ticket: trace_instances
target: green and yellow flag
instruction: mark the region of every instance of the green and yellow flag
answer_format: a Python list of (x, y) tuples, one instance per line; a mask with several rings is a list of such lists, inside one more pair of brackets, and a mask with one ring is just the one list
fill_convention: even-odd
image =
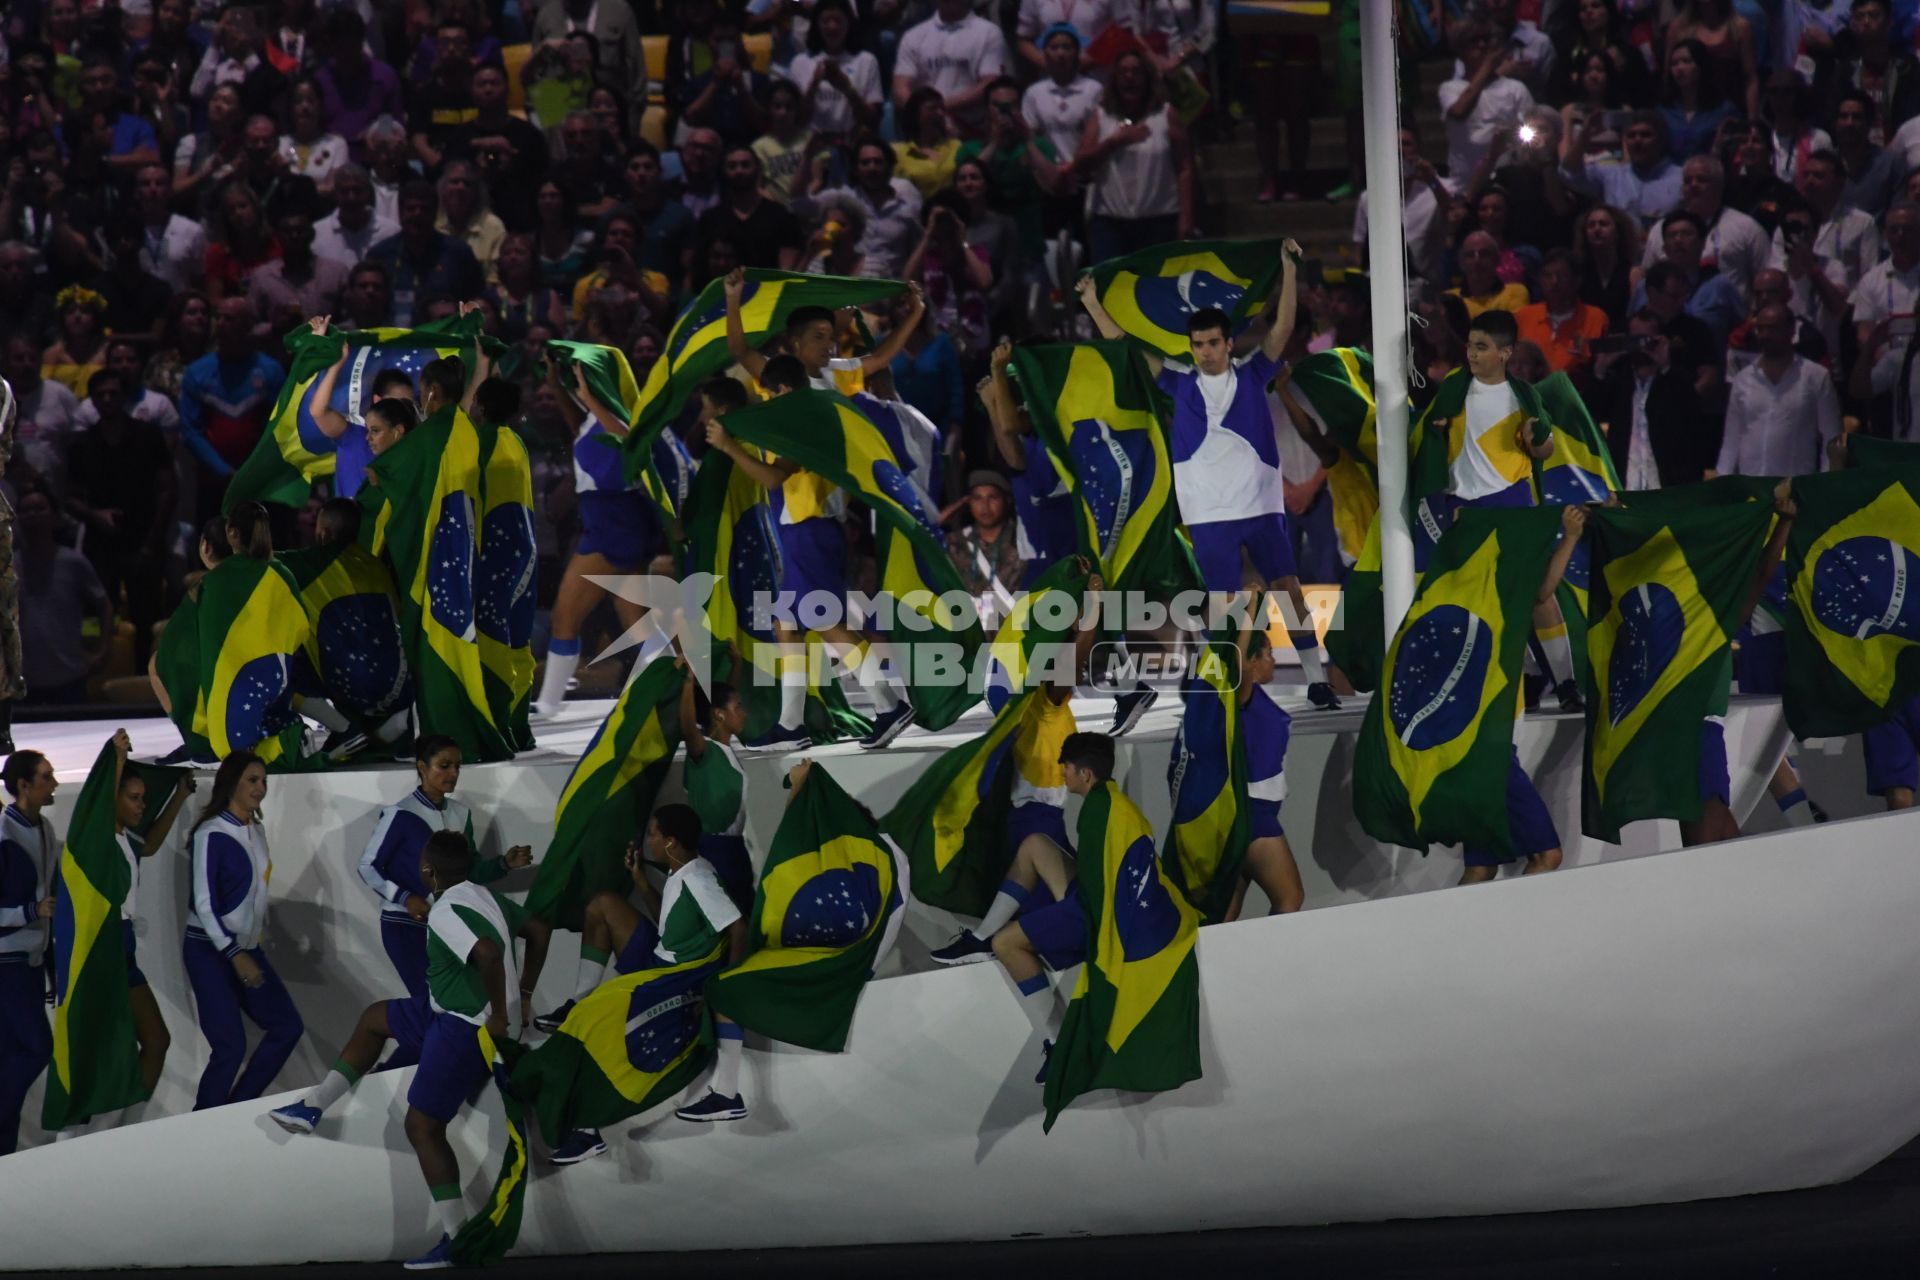
[(308, 621), (291, 574), (282, 565), (235, 554), (210, 571), (201, 583), (198, 609), (199, 691), (204, 714), (195, 713), (195, 728), (205, 736), (214, 755), (222, 759), (238, 750), (251, 750), (273, 770), (302, 767), (304, 727), (293, 706), (293, 667), (303, 658), (308, 640)]
[(1200, 1077), (1198, 968), (1194, 948), (1201, 916), (1186, 900), (1157, 857), (1151, 824), (1111, 779), (1086, 795), (1078, 818), (1076, 880), (1088, 922), (1089, 953), (1051, 1055), (1044, 1091), (1046, 1130), (1074, 1098), (1100, 1087), (1152, 1093), (1172, 1089)]
[(523, 1215), (525, 1195), (530, 1174), (525, 1103), (511, 1081), (511, 1069), (526, 1057), (526, 1049), (512, 1040), (495, 1042), (483, 1026), (478, 1032), (478, 1049), (488, 1062), (501, 1097), (507, 1132), (501, 1166), (482, 1210), (469, 1219), (452, 1241), (451, 1254), (457, 1266), (485, 1266), (501, 1260), (517, 1241)]
[(899, 654), (918, 725), (937, 731), (955, 722), (980, 696), (973, 663), (983, 640), (981, 624), (941, 540), (937, 517), (880, 431), (849, 400), (835, 393), (803, 389), (727, 414), (726, 429), (734, 436), (830, 481), (870, 508), (877, 515), (876, 546), (880, 591), (894, 599), (894, 622), (890, 638)]
[(1169, 436), (1161, 413), (1161, 400), (1142, 357), (1125, 341), (1019, 347), (1012, 366), (1036, 433), (1076, 503), (1078, 544), (1113, 590), (1172, 589), (1199, 585), (1190, 555), (1179, 541)]
[(858, 997), (892, 941), (908, 887), (907, 859), (867, 810), (845, 792), (820, 763), (815, 763), (790, 801), (767, 854), (748, 921), (750, 954), (710, 983), (706, 997), (712, 1010), (772, 1039), (829, 1053), (844, 1050)]
[(667, 655), (659, 655), (632, 678), (568, 777), (556, 809), (553, 838), (524, 903), (530, 913), (563, 928), (579, 930), (586, 903), (601, 889), (627, 890), (632, 882), (623, 862), (628, 841), (642, 832), (679, 743), (678, 699), (685, 674)]
[(1521, 696), (1521, 665), (1534, 602), (1559, 531), (1560, 508), (1462, 508), (1437, 548), (1417, 594), (1386, 655), (1379, 693), (1370, 701), (1356, 749), (1353, 795), (1355, 813), (1365, 831), (1380, 841), (1422, 850), (1431, 844), (1467, 843), (1505, 853), (1512, 848), (1505, 804), (1492, 801), (1504, 796), (1512, 751), (1512, 731)]
[(442, 410), (375, 459), (370, 470), (376, 482), (362, 490), (363, 537), (377, 553), (384, 547), (400, 592), (401, 622), (414, 680), (421, 732), (451, 735), (470, 763), (511, 759), (514, 753), (511, 725), (497, 720), (479, 640), (477, 566), (480, 558), (484, 455), (482, 433), (458, 407)]
[[(578, 370), (601, 405), (620, 415), (618, 424), (602, 424), (618, 429), (613, 436), (599, 437), (585, 447), (624, 451), (620, 437), (639, 419), (641, 392), (625, 353), (611, 346), (556, 339), (546, 345), (546, 355), (559, 366), (563, 385), (573, 386), (572, 370)], [(695, 467), (691, 455), (674, 431), (660, 429), (672, 418), (668, 416), (655, 425), (643, 452), (635, 452), (627, 471), (639, 470), (631, 478), (654, 502), (668, 522), (678, 518), (694, 483)]]
[(533, 511), (531, 464), (523, 441), (510, 426), (477, 427), (482, 449), (480, 527), (474, 577), (474, 620), (490, 717), (515, 752), (534, 746), (529, 717), (536, 665), (530, 644), (537, 614), (536, 571), (538, 553)]
[(1650, 818), (1698, 819), (1703, 805), (1698, 781), (1702, 723), (1726, 713), (1731, 676), (1732, 640), (1739, 629), (1774, 517), (1770, 505), (1747, 503), (1659, 512), (1628, 508), (1595, 510), (1587, 526), (1594, 569), (1588, 642), (1594, 693), (1588, 702), (1582, 826), (1587, 835), (1617, 843), (1625, 823)]
[(1798, 513), (1789, 533), (1784, 557), (1790, 605), (1785, 628), (1787, 653), (1784, 704), (1790, 728), (1800, 738), (1845, 736), (1884, 723), (1920, 690), (1920, 591), (1914, 590), (1920, 557), (1920, 467), (1882, 467), (1795, 478), (1792, 492)]
[(162, 630), (155, 651), (155, 671), (167, 695), (169, 720), (174, 723), (193, 760), (209, 760), (215, 758), (207, 738), (207, 711), (205, 693), (201, 680), (198, 597), (192, 594), (183, 597)]
[(400, 622), (398, 594), (386, 564), (356, 543), (333, 547), (316, 547), (283, 553), (277, 558), (292, 576), (309, 624), (304, 660), (332, 704), (365, 727), (373, 728), (411, 700), (411, 684)]
[(1223, 919), (1232, 900), (1251, 835), (1251, 809), (1247, 791), (1247, 759), (1241, 732), (1238, 645), (1231, 629), (1213, 636), (1182, 686), (1182, 719), (1173, 744), (1168, 773), (1173, 812), (1163, 862), (1170, 876), (1209, 924)]
[[(42, 1126), (55, 1131), (140, 1102), (149, 1096), (142, 1079), (130, 998), (121, 913), (134, 876), (116, 836), (118, 759), (111, 740), (99, 754), (72, 808), (54, 893), (54, 1049), (42, 1105)], [(146, 820), (159, 815), (189, 771), (128, 762), (124, 767), (142, 774), (147, 783)]]
[(1290, 384), (1322, 427), (1340, 447), (1339, 460), (1325, 471), (1342, 561), (1350, 566), (1360, 563), (1378, 509), (1377, 454), (1377, 415), (1370, 353), (1358, 348), (1334, 348), (1307, 356), (1294, 367)]
[(1211, 307), (1227, 313), (1237, 331), (1252, 320), (1270, 301), (1281, 272), (1282, 248), (1279, 240), (1251, 241), (1210, 240), (1171, 242), (1095, 265), (1091, 271), (1103, 307), (1126, 334), (1166, 356), (1185, 360), (1192, 354), (1186, 324), (1191, 313)]

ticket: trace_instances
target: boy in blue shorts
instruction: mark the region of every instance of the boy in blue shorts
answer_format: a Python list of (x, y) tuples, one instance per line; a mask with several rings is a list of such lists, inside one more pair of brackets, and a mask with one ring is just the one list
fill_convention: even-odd
[[(1735, 680), (1741, 694), (1778, 696), (1784, 692), (1786, 655), (1783, 621), (1787, 608), (1787, 583), (1784, 565), (1776, 565), (1746, 626), (1737, 636), (1733, 664)], [(1789, 827), (1807, 826), (1828, 820), (1825, 811), (1809, 797), (1792, 758), (1797, 744), (1791, 737), (1769, 782), (1769, 792)]]
[[(851, 628), (847, 615), (847, 541), (841, 523), (847, 496), (830, 481), (784, 460), (762, 456), (727, 434), (721, 413), (706, 425), (708, 443), (769, 491), (781, 552), (780, 593), (791, 593), (797, 610), (808, 597), (838, 599), (841, 616), (830, 625), (818, 628), (820, 636), (836, 649), (880, 709), (872, 730), (859, 744), (868, 750), (886, 746), (913, 722), (914, 710), (894, 681), (883, 673), (867, 642)], [(789, 620), (775, 620), (776, 636), (788, 653), (780, 658), (781, 707), (776, 727), (758, 745), (803, 748), (812, 744), (803, 724), (808, 685), (803, 632)], [(783, 355), (765, 360), (758, 375), (762, 386), (774, 399), (809, 385), (807, 371), (796, 357)]]
[[(1273, 304), (1274, 314), (1258, 346), (1240, 358), (1232, 355), (1232, 320), (1218, 308), (1202, 308), (1187, 317), (1193, 364), (1165, 360), (1150, 350), (1145, 356), (1160, 388), (1173, 399), (1171, 442), (1176, 496), (1206, 589), (1216, 597), (1237, 594), (1249, 581), (1243, 562), (1250, 562), (1258, 588), (1286, 590), (1301, 621), (1309, 617), (1288, 532), (1277, 435), (1265, 390), (1279, 372), (1296, 320), (1298, 245), (1290, 239), (1284, 242), (1281, 281)], [(1340, 704), (1326, 675), (1316, 636), (1309, 627), (1293, 638), (1308, 681), (1308, 695), (1314, 706), (1334, 710)], [(1091, 276), (1084, 276), (1078, 285), (1081, 301), (1104, 338), (1117, 339), (1125, 335), (1100, 302)]]
[[(466, 1221), (458, 1161), (446, 1137), (446, 1125), (489, 1078), (493, 1066), (480, 1037), (482, 1028), (496, 1044), (510, 1035), (510, 993), (519, 990), (518, 1023), (524, 1025), (547, 951), (551, 928), (513, 901), (471, 882), (473, 850), (462, 832), (440, 831), (430, 836), (421, 853), (420, 875), (434, 894), (428, 918), (428, 999), (397, 999), (369, 1005), (325, 1080), (303, 1101), (270, 1111), (270, 1118), (288, 1133), (313, 1133), (326, 1109), (342, 1099), (374, 1064), (388, 1038), (419, 1058), (419, 1066), (409, 1090), (405, 1130), (433, 1199), (442, 1234), (433, 1250), (404, 1264), (408, 1270), (451, 1267), (450, 1244)], [(525, 966), (517, 964), (513, 939), (526, 938)]]

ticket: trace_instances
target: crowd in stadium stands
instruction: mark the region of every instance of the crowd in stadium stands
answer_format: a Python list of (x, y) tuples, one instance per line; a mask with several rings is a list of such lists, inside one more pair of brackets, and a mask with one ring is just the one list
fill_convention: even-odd
[[(278, 0), (10, 0), (0, 27), (0, 365), (22, 402), (6, 484), (13, 503), (29, 698), (58, 705), (100, 695), (102, 675), (139, 673), (188, 566), (193, 533), (259, 439), (284, 377), (282, 335), (316, 315), (348, 329), (414, 325), (478, 300), (524, 394), (518, 425), (533, 456), (545, 606), (577, 530), (568, 396), (532, 358), (554, 336), (618, 345), (643, 380), (682, 305), (740, 265), (912, 280), (925, 298), (862, 317), (876, 341), (911, 319), (887, 392), (913, 405), (943, 433), (956, 564), (982, 595), (1022, 569), (1003, 461), (975, 388), (999, 339), (1088, 333), (1066, 277), (1084, 265), (1204, 231), (1194, 138), (1219, 136), (1232, 105), (1252, 120), (1261, 202), (1350, 195), (1360, 156), (1354, 2), (1338, 0), (1324, 37), (1250, 35), (1216, 48), (1231, 20), (1207, 0), (746, 0)], [(1520, 376), (1565, 370), (1589, 399), (1628, 487), (1674, 484), (1717, 472), (1810, 472), (1847, 416), (1885, 434), (1911, 429), (1920, 255), (1920, 68), (1913, 0), (1685, 0), (1484, 0), (1470, 8), (1434, 4), (1445, 47), (1400, 50), (1409, 84), (1424, 61), (1452, 67), (1438, 94), (1445, 139), (1417, 136), (1430, 105), (1405, 97), (1401, 155), (1421, 397), (1461, 361), (1469, 317), (1495, 307), (1517, 313)], [(1372, 341), (1366, 279), (1332, 256), (1306, 274), (1293, 352)], [(1304, 578), (1342, 574), (1318, 462), (1277, 411)], [(1334, 192), (1308, 188), (1306, 123), (1345, 112), (1353, 170)], [(1362, 193), (1349, 263), (1365, 266), (1368, 209)]]

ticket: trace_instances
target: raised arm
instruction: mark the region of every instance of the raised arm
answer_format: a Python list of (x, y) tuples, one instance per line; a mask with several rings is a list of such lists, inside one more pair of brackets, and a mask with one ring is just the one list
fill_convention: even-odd
[(757, 483), (770, 491), (779, 489), (785, 481), (800, 469), (797, 465), (783, 460), (767, 461), (756, 456), (728, 433), (718, 418), (707, 426), (707, 437), (710, 447), (718, 449)]
[(1588, 516), (1587, 507), (1579, 505), (1569, 505), (1563, 509), (1562, 522), (1563, 536), (1556, 547), (1546, 569), (1535, 603), (1537, 607), (1553, 600), (1574, 552), (1583, 534)]
[(989, 375), (980, 386), (979, 394), (988, 416), (997, 450), (1008, 465), (1018, 471), (1026, 469), (1026, 442), (1020, 420), (1021, 409), (1006, 370), (1012, 354), (1012, 345), (1003, 342), (992, 352)]
[(623, 438), (630, 432), (625, 415), (616, 411), (598, 398), (591, 388), (580, 365), (576, 363), (573, 367), (574, 382), (573, 393), (588, 414), (592, 416), (611, 434)]
[(707, 739), (697, 714), (696, 699), (696, 682), (688, 670), (684, 657), (676, 655), (675, 664), (687, 673), (683, 679), (678, 702), (681, 732), (687, 746), (689, 762), (703, 759), (707, 746)]
[(873, 377), (890, 366), (893, 359), (901, 353), (914, 330), (921, 324), (925, 311), (925, 295), (920, 283), (916, 280), (909, 283), (910, 308), (907, 316), (897, 324), (884, 340), (870, 353), (861, 359), (862, 378)]
[(1301, 253), (1300, 246), (1290, 237), (1282, 243), (1282, 275), (1275, 302), (1276, 312), (1263, 341), (1263, 351), (1269, 360), (1279, 361), (1292, 337), (1297, 315), (1298, 263)]
[[(1083, 306), (1102, 337), (1111, 340), (1123, 338), (1127, 336), (1100, 302), (1097, 285), (1089, 272), (1081, 276), (1076, 284), (1076, 290)], [(1157, 351), (1146, 349), (1144, 353), (1152, 374), (1157, 378), (1163, 366), (1163, 359)]]
[(1778, 516), (1740, 614), (1742, 627), (1747, 624), (1765, 593), (1766, 587), (1781, 559), (1793, 521), (1797, 514), (1797, 505), (1791, 495), (1792, 478), (1788, 477), (1781, 480), (1775, 490), (1775, 510)]
[(726, 313), (726, 335), (729, 353), (757, 381), (766, 363), (766, 358), (748, 343), (741, 315), (741, 306), (746, 282), (744, 268), (736, 267), (724, 278), (723, 285)]

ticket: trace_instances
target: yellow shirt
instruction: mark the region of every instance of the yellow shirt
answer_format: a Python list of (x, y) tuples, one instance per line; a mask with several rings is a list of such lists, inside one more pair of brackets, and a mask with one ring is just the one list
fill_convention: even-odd
[(1021, 722), (1015, 730), (1011, 749), (1014, 774), (1011, 797), (1014, 804), (1041, 803), (1064, 807), (1067, 794), (1063, 769), (1059, 762), (1060, 752), (1067, 738), (1077, 731), (1077, 722), (1071, 707), (1071, 697), (1056, 703), (1044, 690), (1029, 700)]
[(1516, 314), (1530, 302), (1530, 295), (1526, 287), (1519, 283), (1507, 283), (1494, 293), (1477, 297), (1468, 297), (1461, 287), (1447, 291), (1462, 300), (1471, 319), (1489, 310), (1503, 310)]
[(957, 164), (957, 154), (961, 144), (958, 138), (951, 138), (929, 150), (924, 150), (915, 144), (900, 141), (894, 144), (897, 176), (906, 178), (915, 186), (923, 199), (930, 198), (951, 184)]

